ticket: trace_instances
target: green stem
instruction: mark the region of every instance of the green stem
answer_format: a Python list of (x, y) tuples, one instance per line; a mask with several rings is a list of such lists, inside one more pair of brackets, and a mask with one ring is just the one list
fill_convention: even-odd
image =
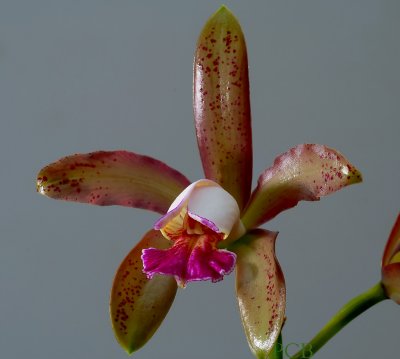
[(339, 310), (314, 338), (299, 351), (290, 358), (295, 359), (309, 358), (315, 354), (320, 348), (351, 321), (368, 309), (385, 299), (388, 299), (380, 282), (367, 291), (356, 297), (351, 300)]
[(269, 354), (267, 358), (268, 359), (281, 359), (283, 358), (282, 341), (282, 334), (280, 333), (277, 341), (274, 346), (272, 350)]

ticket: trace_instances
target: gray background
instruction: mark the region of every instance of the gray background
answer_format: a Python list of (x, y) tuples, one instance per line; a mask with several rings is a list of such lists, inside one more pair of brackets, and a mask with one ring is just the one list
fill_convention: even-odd
[[(0, 357), (8, 359), (36, 359), (127, 358), (114, 339), (108, 316), (108, 299), (111, 282), (118, 264), (158, 216), (141, 210), (113, 207), (104, 208), (50, 200), (35, 193), (35, 175), (41, 167), (67, 154), (104, 149), (126, 149), (158, 158), (181, 171), (194, 181), (202, 176), (192, 121), (192, 57), (197, 36), (205, 21), (220, 6), (218, 1), (34, 1), (0, 0), (0, 122), (1, 200), (0, 227)], [(254, 145), (254, 181), (278, 154), (299, 143), (309, 142), (324, 143), (340, 150), (364, 173), (364, 183), (344, 190), (317, 203), (304, 203), (269, 223), (267, 228), (280, 231), (277, 252), (288, 282), (287, 323), (283, 332), (286, 343), (307, 341), (341, 305), (379, 280), (380, 258), (385, 242), (398, 210), (400, 173), (398, 156), (400, 75), (399, 1), (228, 1), (227, 4), (240, 20), (247, 39), (250, 65)], [(179, 292), (174, 305), (163, 325), (146, 347), (136, 353), (135, 358), (251, 358), (240, 323), (234, 295), (234, 279), (232, 275), (219, 284), (196, 283)], [(398, 351), (400, 308), (387, 300), (349, 325), (318, 354), (319, 358), (363, 358), (394, 357)]]

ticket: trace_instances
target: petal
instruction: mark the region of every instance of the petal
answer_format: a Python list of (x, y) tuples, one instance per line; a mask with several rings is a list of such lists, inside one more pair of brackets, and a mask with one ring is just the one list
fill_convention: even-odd
[(273, 166), (265, 170), (259, 178), (257, 187), (252, 194), (249, 204), (243, 213), (242, 221), (246, 228), (253, 228), (273, 218), (282, 211), (294, 207), (300, 200), (315, 201), (348, 185), (362, 181), (361, 174), (345, 157), (335, 150), (322, 145), (312, 144), (301, 144), (284, 153), (275, 159)]
[(400, 262), (389, 264), (382, 268), (382, 284), (384, 285), (387, 296), (397, 303), (400, 304)]
[(217, 182), (226, 190), (233, 195), (241, 209), (245, 206), (250, 194), (252, 174), (252, 145), (248, 69), (246, 46), (243, 33), (237, 20), (227, 8), (223, 6), (208, 20), (201, 33), (197, 45), (194, 62), (194, 94), (193, 99), (196, 133), (202, 162), (206, 177)]
[(144, 271), (151, 279), (155, 274), (174, 275), (180, 286), (185, 286), (186, 282), (209, 280), (216, 282), (222, 280), (224, 275), (231, 273), (234, 267), (236, 258), (235, 254), (226, 250), (216, 249), (215, 245), (206, 240), (191, 241), (186, 238), (183, 238), (176, 241), (171, 249), (163, 250), (152, 248), (144, 249), (142, 256)]
[(286, 294), (284, 278), (279, 264), (275, 256), (275, 241), (278, 233), (258, 229), (252, 231), (232, 246), (237, 254), (236, 289), (240, 312), (242, 321), (249, 345), (252, 351), (257, 358), (265, 358), (272, 349), (280, 333), (284, 321), (285, 311), (285, 298)]
[(240, 213), (239, 208), (234, 198), (226, 191), (216, 183), (212, 181), (203, 179), (193, 183), (184, 190), (171, 205), (167, 214), (157, 221), (154, 227), (156, 229), (162, 230), (163, 234), (168, 238), (169, 234), (179, 232), (183, 227), (186, 213), (192, 218), (217, 233), (223, 233), (225, 239), (231, 233), (232, 229), (238, 227), (239, 231), (234, 234), (238, 236), (244, 233), (244, 229), (239, 219)]
[(400, 251), (400, 214), (398, 214), (396, 221), (389, 236), (389, 238), (386, 244), (382, 260), (382, 266), (395, 262), (400, 262), (400, 258), (398, 261), (393, 257), (396, 256), (397, 258), (397, 255)]
[(101, 151), (85, 154), (77, 154), (63, 158), (45, 167), (39, 172), (37, 180), (37, 191), (51, 198), (88, 203), (98, 205), (119, 205), (147, 209), (164, 214), (175, 197), (190, 183), (182, 174), (163, 163), (150, 157), (124, 151)]
[(113, 329), (117, 339), (121, 345), (129, 354), (143, 346), (153, 335), (165, 317), (174, 299), (177, 288), (176, 282), (173, 277), (163, 276), (156, 276), (150, 280), (146, 277), (142, 270), (141, 254), (143, 249), (152, 246), (159, 248), (167, 248), (169, 245), (168, 241), (158, 231), (150, 230), (143, 238), (133, 249), (124, 260), (117, 271), (113, 284), (110, 302), (110, 312)]

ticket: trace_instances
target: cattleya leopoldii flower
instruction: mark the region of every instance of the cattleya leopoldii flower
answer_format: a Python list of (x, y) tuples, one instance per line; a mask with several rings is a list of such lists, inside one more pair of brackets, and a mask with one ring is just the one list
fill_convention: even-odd
[(390, 234), (384, 250), (381, 266), (382, 275), (382, 279), (381, 281), (388, 297), (400, 305), (400, 214), (398, 214), (396, 221)]
[(177, 282), (182, 286), (191, 281), (204, 280), (219, 281), (236, 267), (236, 286), (240, 313), (250, 348), (257, 357), (265, 357), (274, 346), (283, 324), (285, 308), (285, 285), (282, 272), (275, 256), (275, 240), (278, 233), (256, 228), (281, 212), (294, 206), (301, 200), (313, 201), (353, 183), (361, 182), (361, 175), (340, 153), (323, 145), (307, 144), (299, 145), (277, 157), (273, 165), (261, 174), (256, 189), (251, 193), (252, 169), (252, 151), (248, 67), (245, 41), (239, 23), (226, 7), (221, 7), (207, 22), (200, 35), (196, 48), (194, 64), (194, 111), (197, 140), (206, 179), (192, 183), (178, 171), (155, 159), (126, 151), (104, 151), (68, 156), (43, 168), (38, 175), (37, 186), (39, 192), (51, 198), (101, 205), (118, 205), (147, 209), (164, 215), (144, 236), (123, 261), (116, 273), (111, 294), (110, 309), (113, 327), (118, 340), (129, 354), (144, 345), (152, 336), (168, 312), (177, 291)]

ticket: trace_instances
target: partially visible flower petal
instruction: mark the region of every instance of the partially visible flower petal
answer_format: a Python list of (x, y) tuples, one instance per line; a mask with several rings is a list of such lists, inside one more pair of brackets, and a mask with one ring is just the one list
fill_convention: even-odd
[(400, 262), (400, 256), (397, 261), (393, 257), (400, 253), (400, 214), (398, 214), (396, 221), (389, 236), (389, 238), (386, 244), (382, 260), (382, 266), (384, 266), (390, 263), (396, 262)]
[(392, 263), (387, 265), (382, 268), (382, 283), (389, 298), (396, 302), (398, 304), (400, 304), (400, 257), (398, 262)]
[[(186, 214), (193, 219), (217, 233), (222, 233), (225, 240), (238, 223), (241, 224), (239, 217), (240, 214), (238, 206), (234, 198), (226, 191), (216, 183), (212, 181), (203, 179), (193, 183), (184, 190), (176, 199), (169, 208), (168, 213), (164, 216), (155, 224), (154, 228), (162, 231), (164, 235), (168, 238), (170, 233), (174, 233), (182, 228)], [(239, 228), (239, 235), (243, 234), (245, 228)]]
[(153, 335), (165, 317), (174, 299), (177, 289), (176, 281), (173, 277), (165, 276), (156, 276), (150, 280), (148, 280), (142, 269), (141, 254), (143, 249), (151, 246), (159, 248), (167, 248), (169, 245), (168, 241), (158, 231), (150, 230), (143, 238), (133, 249), (124, 260), (121, 264), (116, 274), (113, 284), (110, 301), (110, 312), (113, 329), (117, 339), (123, 348), (130, 354), (144, 345)]
[(400, 304), (400, 214), (398, 214), (396, 221), (392, 229), (385, 247), (384, 253), (382, 259), (382, 283), (389, 298)]
[(206, 177), (217, 182), (235, 198), (241, 210), (244, 207), (250, 195), (252, 175), (252, 147), (251, 124), (249, 90), (248, 67), (245, 39), (238, 21), (226, 7), (222, 6), (208, 21), (201, 32), (197, 45), (194, 62), (194, 96), (193, 101), (196, 132), (202, 162)]
[(86, 154), (77, 154), (66, 157), (43, 168), (39, 173), (37, 179), (37, 190), (42, 194), (52, 198), (101, 205), (117, 205), (147, 209), (160, 213), (165, 213), (171, 203), (176, 197), (190, 182), (185, 176), (163, 163), (153, 158), (125, 151), (100, 151)]
[(315, 201), (348, 185), (362, 181), (361, 173), (342, 155), (335, 150), (322, 145), (312, 144), (301, 144), (284, 153), (275, 159), (273, 166), (267, 169), (260, 175), (257, 186), (242, 217), (242, 221), (246, 228), (254, 228), (271, 219), (284, 210), (294, 207), (300, 200)]
[(236, 257), (234, 253), (216, 248), (216, 241), (211, 240), (207, 235), (200, 236), (181, 238), (175, 241), (172, 248), (164, 250), (153, 248), (144, 249), (142, 256), (144, 272), (151, 278), (156, 274), (173, 275), (176, 279), (180, 286), (184, 287), (186, 282), (208, 280), (215, 282), (222, 280), (224, 275), (231, 273), (234, 267)]
[(257, 229), (250, 232), (232, 246), (237, 255), (236, 286), (237, 295), (241, 317), (249, 345), (252, 351), (257, 358), (267, 358), (277, 339), (281, 330), (284, 321), (285, 313), (285, 300), (286, 296), (285, 283), (282, 271), (278, 262), (275, 256), (275, 241), (278, 233)]

